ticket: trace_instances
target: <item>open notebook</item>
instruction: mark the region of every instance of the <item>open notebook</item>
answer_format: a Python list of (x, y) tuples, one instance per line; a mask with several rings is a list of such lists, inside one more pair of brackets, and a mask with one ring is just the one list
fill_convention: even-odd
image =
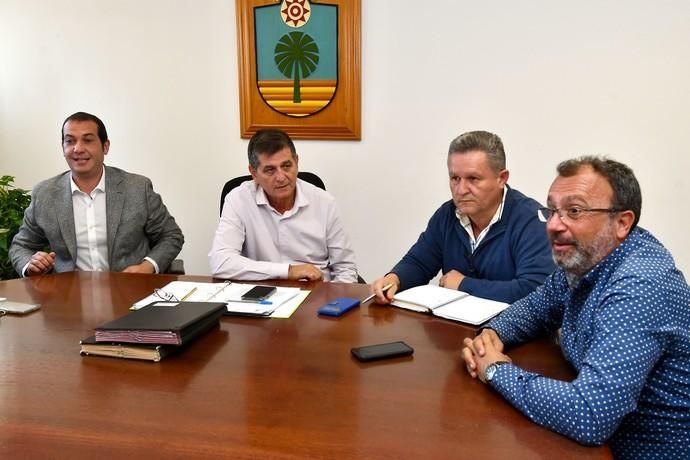
[(445, 288), (433, 285), (422, 285), (396, 293), (391, 304), (397, 307), (407, 309), (473, 325), (478, 325), (487, 321), (505, 309), (510, 304), (473, 296), (464, 292)]
[(163, 300), (172, 301), (223, 302), (227, 303), (227, 314), (233, 314), (270, 317), (275, 318), (289, 318), (310, 292), (290, 287), (277, 287), (276, 292), (264, 301), (258, 302), (252, 302), (241, 300), (242, 295), (257, 285), (226, 282), (218, 283), (182, 281), (172, 281), (162, 288), (156, 290), (150, 295), (134, 303), (131, 309), (138, 309), (149, 304)]

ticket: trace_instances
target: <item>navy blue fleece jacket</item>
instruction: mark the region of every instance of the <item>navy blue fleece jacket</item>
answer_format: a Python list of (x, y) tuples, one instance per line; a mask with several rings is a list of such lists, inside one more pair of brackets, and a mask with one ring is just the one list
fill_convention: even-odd
[(443, 274), (454, 269), (466, 276), (458, 288), (472, 295), (511, 303), (529, 294), (547, 278), (555, 269), (545, 229), (545, 224), (539, 221), (537, 214), (539, 203), (516, 190), (508, 187), (501, 220), (495, 223), (472, 254), (468, 235), (456, 216), (454, 202), (450, 200), (442, 205), (431, 218), (426, 229), (405, 256), (391, 271), (400, 277), (400, 290), (428, 283), (441, 269)]

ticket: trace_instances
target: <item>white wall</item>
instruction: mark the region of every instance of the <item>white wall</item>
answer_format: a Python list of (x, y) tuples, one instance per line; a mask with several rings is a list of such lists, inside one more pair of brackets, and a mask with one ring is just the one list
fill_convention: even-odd
[[(500, 133), (506, 146), (512, 186), (543, 201), (558, 161), (580, 154), (607, 154), (634, 167), (643, 188), (642, 225), (653, 231), (671, 250), (683, 271), (690, 269), (690, 247), (686, 243), (690, 187), (684, 177), (690, 166), (690, 4), (686, 1), (602, 1), (556, 2), (547, 0), (470, 2), (462, 1), (362, 0), (362, 102), (363, 138), (361, 142), (297, 141), (301, 169), (318, 172), (338, 200), (352, 237), (362, 275), (369, 281), (388, 270), (414, 241), (435, 208), (450, 196), (446, 185), (445, 154), (450, 139), (467, 130), (484, 129)], [(188, 273), (208, 274), (206, 257), (217, 220), (219, 190), (226, 179), (246, 172), (246, 141), (239, 138), (235, 4), (233, 0), (99, 0), (0, 0), (0, 174), (12, 174), (24, 189), (66, 169), (60, 146), (60, 125), (67, 114), (82, 110), (97, 114), (106, 122), (112, 143), (107, 163), (150, 176), (186, 235), (183, 255)]]

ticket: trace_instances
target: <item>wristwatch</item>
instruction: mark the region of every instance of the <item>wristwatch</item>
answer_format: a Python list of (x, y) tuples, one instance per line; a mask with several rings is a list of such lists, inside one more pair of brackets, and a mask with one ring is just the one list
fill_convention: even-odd
[(508, 361), (496, 361), (488, 366), (485, 370), (484, 376), (486, 382), (490, 382), (493, 378), (500, 365), (507, 364), (510, 362)]

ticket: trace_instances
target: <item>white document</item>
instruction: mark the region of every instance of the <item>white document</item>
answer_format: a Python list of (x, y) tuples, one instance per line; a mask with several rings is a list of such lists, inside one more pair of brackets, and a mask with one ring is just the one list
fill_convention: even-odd
[(295, 294), (288, 299), (283, 300), (280, 304), (276, 306), (272, 304), (264, 304), (253, 302), (228, 302), (228, 311), (232, 313), (239, 314), (262, 316), (273, 318), (289, 318), (311, 292), (297, 288), (281, 288), (284, 289), (296, 289)]
[(461, 291), (453, 290), (433, 285), (424, 285), (405, 290), (395, 295), (393, 300), (392, 305), (402, 308), (424, 313), (428, 313), (440, 317), (473, 325), (478, 325), (487, 321), (508, 307), (508, 303), (500, 302), (473, 296)]
[(289, 318), (291, 315), (308, 295), (311, 291), (303, 291), (296, 287), (276, 287), (276, 291), (268, 298), (259, 302), (242, 300), (242, 295), (257, 285), (226, 282), (220, 283), (181, 281), (173, 281), (133, 305), (131, 309), (139, 309), (154, 302), (169, 301), (175, 301), (222, 302), (226, 303), (228, 312), (240, 314), (263, 316), (274, 318)]
[[(262, 315), (273, 317), (274, 312), (283, 305), (300, 294), (301, 290), (299, 288), (285, 287), (277, 287), (275, 292), (266, 299), (261, 301), (246, 301), (242, 300), (241, 296), (255, 286), (246, 284), (234, 284), (229, 288), (225, 289), (213, 299), (217, 301), (226, 302), (228, 312), (241, 314)], [(295, 308), (299, 305), (298, 303)]]
[(222, 283), (197, 282), (187, 281), (172, 281), (162, 288), (156, 290), (150, 295), (134, 303), (132, 309), (139, 309), (154, 302), (167, 301), (194, 301), (198, 302), (213, 301), (224, 301), (215, 299), (222, 291), (232, 285), (228, 282)]

